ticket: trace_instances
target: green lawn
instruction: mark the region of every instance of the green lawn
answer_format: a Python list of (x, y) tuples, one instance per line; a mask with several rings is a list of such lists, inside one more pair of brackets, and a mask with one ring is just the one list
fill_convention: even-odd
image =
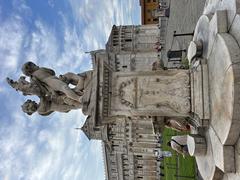
[(180, 133), (170, 129), (166, 128), (165, 127), (163, 134), (163, 146), (162, 144), (163, 150), (171, 151), (173, 154), (173, 156), (164, 158), (164, 171), (165, 177), (162, 179), (167, 180), (192, 180), (196, 179), (195, 176), (195, 160), (193, 157), (187, 156), (184, 159), (182, 155), (179, 155), (169, 147), (165, 144), (171, 139), (171, 136), (182, 134), (184, 134), (185, 133)]

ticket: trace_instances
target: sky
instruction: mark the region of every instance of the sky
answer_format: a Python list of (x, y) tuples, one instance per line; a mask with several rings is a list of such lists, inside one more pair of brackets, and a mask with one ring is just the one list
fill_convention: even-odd
[(22, 75), (21, 66), (25, 61), (32, 61), (41, 66), (48, 67), (54, 69), (57, 75), (69, 72), (79, 73), (91, 69), (91, 57), (84, 52), (104, 48), (111, 30), (112, 25), (123, 25), (140, 24), (140, 11), (139, 0), (23, 0), (0, 0), (0, 117), (0, 180), (104, 180), (104, 171), (101, 142), (94, 140), (89, 141), (82, 131), (73, 129), (83, 125), (85, 118), (80, 110), (74, 110), (68, 113), (60, 113), (56, 112), (46, 117), (35, 114), (28, 116), (21, 111), (21, 105), (27, 99), (34, 99), (34, 97), (25, 97), (10, 87), (6, 82), (6, 76), (16, 80)]

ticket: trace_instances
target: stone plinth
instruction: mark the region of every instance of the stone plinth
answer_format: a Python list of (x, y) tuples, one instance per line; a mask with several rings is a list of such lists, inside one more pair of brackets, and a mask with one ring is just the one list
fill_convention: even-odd
[(210, 127), (208, 132), (210, 136), (211, 145), (213, 150), (213, 153), (214, 163), (222, 172), (227, 173), (235, 172), (235, 166), (234, 151), (234, 147), (232, 146), (223, 145), (220, 141), (218, 135), (217, 135), (212, 127)]
[(211, 141), (209, 136), (208, 131), (207, 131), (205, 135), (207, 146), (207, 150), (205, 155), (197, 156), (195, 156), (195, 157), (197, 164), (198, 169), (202, 176), (204, 180), (218, 180), (222, 179), (222, 178), (224, 174), (215, 164), (213, 155), (214, 153)]
[(191, 156), (198, 156), (205, 155), (206, 153), (207, 147), (205, 137), (203, 137), (197, 134), (190, 134), (192, 135), (188, 135), (187, 139), (188, 151)]
[(203, 63), (204, 59), (200, 60), (201, 59), (198, 59), (193, 63), (197, 66), (193, 66), (192, 70), (190, 71), (191, 79), (191, 109), (194, 113), (196, 117), (197, 125), (200, 126), (208, 126), (208, 122), (210, 118), (210, 112), (209, 107), (210, 109), (209, 94), (209, 87), (208, 70), (208, 65)]
[(119, 72), (113, 73), (112, 84), (111, 106), (110, 115), (125, 115), (129, 116), (133, 115), (142, 116), (174, 116), (181, 117), (188, 116), (190, 111), (190, 91), (189, 72), (185, 70), (169, 70), (167, 71), (161, 70), (157, 71), (120, 73)]
[(191, 41), (188, 49), (188, 58), (189, 60), (193, 60), (193, 58), (196, 58), (201, 56), (202, 54), (202, 47), (203, 49), (202, 42), (200, 41)]

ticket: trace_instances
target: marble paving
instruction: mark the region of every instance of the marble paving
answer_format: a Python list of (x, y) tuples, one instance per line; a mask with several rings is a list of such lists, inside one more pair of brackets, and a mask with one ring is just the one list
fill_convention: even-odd
[[(192, 81), (192, 111), (201, 119), (209, 119), (209, 126), (207, 127), (204, 135), (206, 139), (206, 152), (195, 154), (199, 170), (204, 179), (209, 180), (216, 180), (220, 179), (229, 180), (240, 180), (240, 142), (239, 138), (240, 130), (240, 90), (240, 49), (239, 45), (240, 41), (240, 19), (239, 15), (240, 9), (240, 0), (207, 0), (205, 4), (203, 16), (200, 17), (196, 26), (192, 43), (203, 44), (201, 55), (195, 58), (196, 50), (196, 46), (191, 45), (188, 51), (188, 56), (192, 61), (191, 77)], [(205, 68), (205, 71), (201, 70)]]

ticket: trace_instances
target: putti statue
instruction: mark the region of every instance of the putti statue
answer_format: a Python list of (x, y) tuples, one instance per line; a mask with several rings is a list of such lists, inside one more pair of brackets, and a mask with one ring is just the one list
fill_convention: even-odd
[[(38, 66), (32, 62), (26, 62), (22, 67), (22, 71), (24, 75), (28, 76), (30, 78), (30, 82), (26, 80), (26, 76), (20, 76), (17, 82), (7, 77), (7, 81), (10, 86), (18, 91), (20, 91), (25, 95), (35, 95), (40, 98), (40, 102), (38, 103), (29, 99), (22, 105), (22, 110), (29, 115), (34, 114), (32, 113), (37, 112), (41, 115), (45, 116), (50, 114), (55, 111), (62, 112), (68, 112), (73, 109), (78, 109), (82, 107), (81, 99), (84, 91), (83, 87), (84, 83), (84, 75), (79, 75), (72, 73), (67, 73), (58, 77), (55, 74), (54, 70), (47, 68)], [(75, 87), (71, 89), (68, 84), (74, 85)]]

